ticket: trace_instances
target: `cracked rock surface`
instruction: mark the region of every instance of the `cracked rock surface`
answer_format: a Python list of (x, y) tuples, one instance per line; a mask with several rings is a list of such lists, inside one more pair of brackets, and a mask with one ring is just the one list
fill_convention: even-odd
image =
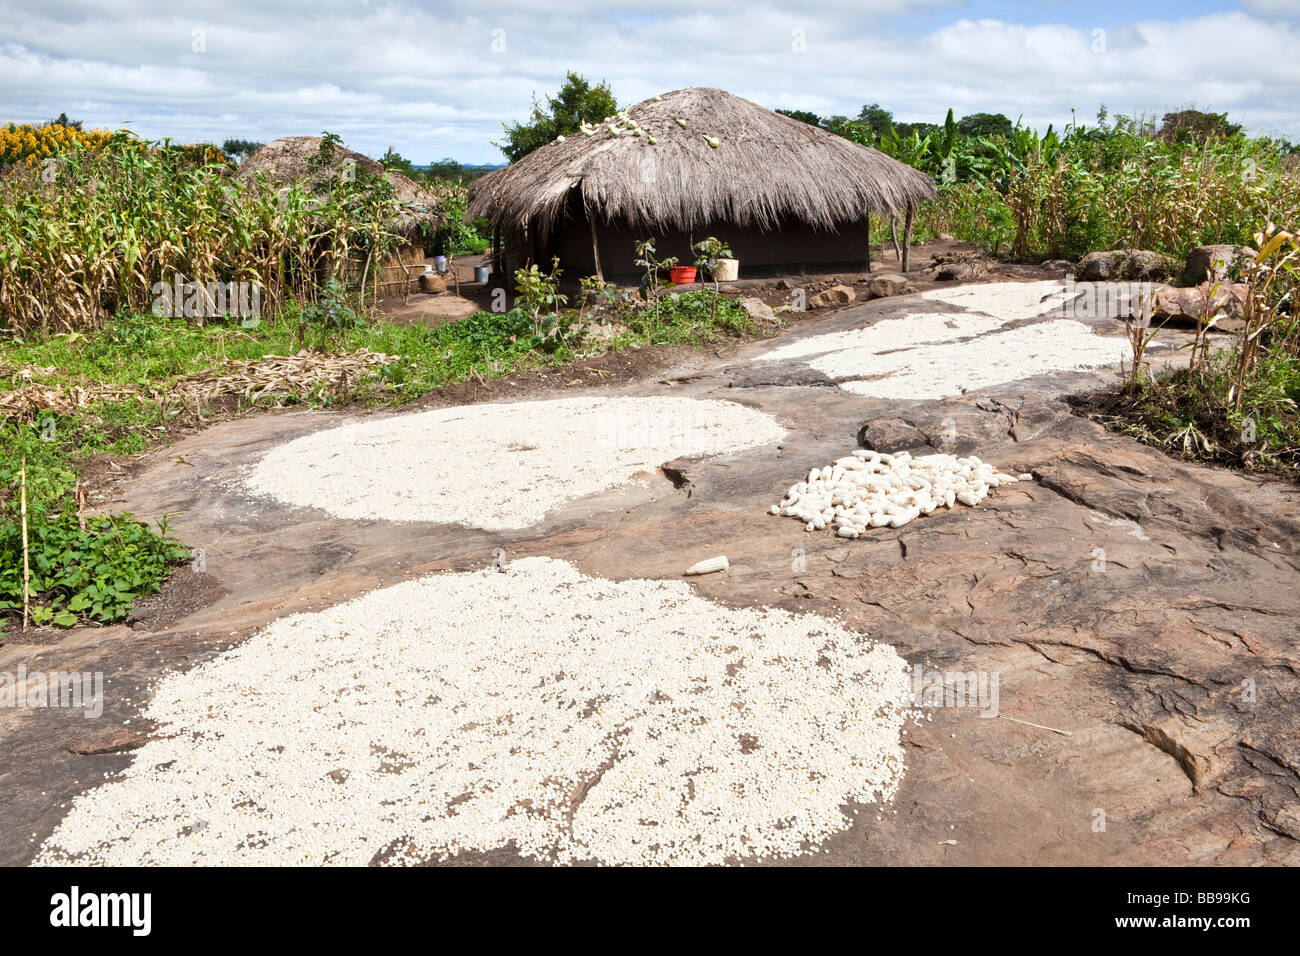
[[(689, 580), (696, 593), (723, 604), (818, 611), (891, 645), (921, 672), (996, 676), (996, 706), (933, 706), (904, 736), (908, 768), (892, 805), (864, 808), (815, 855), (792, 861), (888, 864), (1300, 864), (1300, 488), (1277, 481), (1179, 461), (1074, 415), (1063, 396), (1115, 380), (1113, 370), (1049, 373), (936, 400), (880, 399), (845, 391), (801, 360), (753, 361), (775, 345), (941, 307), (905, 295), (858, 304), (781, 339), (695, 360), (675, 374), (607, 388), (560, 389), (565, 395), (689, 397), (737, 402), (774, 416), (789, 433), (781, 443), (730, 455), (678, 460), (634, 483), (582, 498), (524, 530), (495, 531), (440, 524), (335, 519), (250, 498), (237, 477), (273, 447), (340, 422), (329, 412), (265, 414), (219, 425), (152, 455), (111, 506), (145, 516), (169, 513), (179, 538), (204, 552), (205, 602), (149, 629), (78, 629), (56, 644), (0, 647), (0, 671), (103, 671), (106, 695), (102, 719), (62, 710), (0, 710), (0, 861), (25, 864), (62, 818), (72, 797), (124, 770), (151, 732), (139, 716), (153, 681), (169, 669), (187, 669), (288, 613), (318, 609), (440, 569), (474, 570), (532, 555), (560, 559), (593, 577), (676, 579), (695, 561), (725, 553), (730, 570)], [(766, 513), (792, 481), (859, 446), (859, 433), (875, 422), (938, 451), (970, 455), (1035, 479), (1000, 488), (976, 507), (940, 511), (898, 529), (880, 528), (851, 541)], [(507, 848), (457, 858), (459, 864), (528, 862)]]

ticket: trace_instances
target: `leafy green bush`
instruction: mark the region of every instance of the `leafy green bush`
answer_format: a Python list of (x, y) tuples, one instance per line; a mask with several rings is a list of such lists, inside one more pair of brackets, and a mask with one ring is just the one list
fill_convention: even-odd
[(336, 279), (330, 279), (321, 289), (318, 300), (298, 306), (290, 304), (289, 310), (297, 310), (300, 347), (306, 343), (308, 330), (314, 330), (322, 348), (328, 348), (345, 333), (364, 325), (365, 321), (350, 304), (345, 287)]
[(467, 219), (468, 192), (463, 186), (449, 185), (439, 192), (445, 218), (442, 225), (426, 245), (426, 253), (454, 256), (479, 254), (487, 250), (491, 244), (488, 224), (486, 219), (472, 220)]
[(157, 532), (127, 515), (78, 517), (75, 473), (63, 459), (57, 442), (42, 440), (41, 436), (55, 434), (49, 417), (35, 427), (0, 422), (0, 619), (22, 614), (24, 570), (20, 486), (23, 455), (26, 459), (27, 526), (30, 608), (32, 623), (71, 626), (84, 621), (113, 622), (127, 618), (134, 599), (157, 591), (172, 567), (188, 558), (188, 551), (170, 535), (164, 518)]
[(1103, 419), (1108, 425), (1147, 443), (1171, 450), (1187, 457), (1300, 475), (1300, 359), (1271, 353), (1265, 355), (1250, 377), (1240, 412), (1225, 397), (1233, 392), (1237, 356), (1225, 349), (1210, 356), (1201, 368), (1172, 368), (1157, 373), (1137, 391), (1115, 396)]
[(581, 330), (573, 316), (560, 314), (540, 318), (535, 331), (533, 314), (522, 306), (503, 313), (479, 312), (457, 322), (438, 326), (432, 333), (437, 345), (451, 349), (451, 354), (461, 353), (463, 358), (475, 361), (506, 356), (521, 356), (534, 351), (552, 355), (575, 348), (582, 340)]
[[(83, 621), (112, 622), (126, 619), (136, 598), (156, 592), (174, 565), (187, 559), (189, 552), (171, 537), (164, 523), (158, 533), (127, 515), (87, 517), (83, 531), (72, 505), (57, 514), (28, 519), (31, 604), (32, 623), (72, 626)], [(23, 566), (20, 522), (8, 514), (0, 522), (0, 613), (21, 614)]]
[(1009, 251), (1015, 239), (1016, 224), (1004, 197), (991, 185), (979, 181), (940, 185), (940, 200), (924, 207), (917, 222), (916, 235), (919, 240), (936, 233), (947, 233), (957, 238), (973, 243), (995, 255)]
[(758, 328), (747, 312), (734, 300), (717, 294), (710, 289), (683, 293), (669, 293), (658, 300), (656, 307), (644, 306), (631, 312), (624, 320), (630, 334), (648, 345), (692, 344), (715, 341), (723, 334), (737, 335), (754, 333)]
[(1138, 340), (1134, 339), (1133, 375), (1123, 391), (1100, 399), (1107, 423), (1149, 443), (1170, 447), (1190, 457), (1211, 459), (1245, 467), (1288, 472), (1294, 477), (1300, 474), (1300, 320), (1293, 310), (1300, 287), (1300, 236), (1271, 227), (1254, 237), (1258, 255), (1244, 270), (1247, 290), (1242, 310), (1242, 328), (1229, 349), (1211, 349), (1207, 331), (1217, 319), (1206, 310), (1199, 320), (1187, 367), (1166, 368), (1152, 375), (1142, 376)]

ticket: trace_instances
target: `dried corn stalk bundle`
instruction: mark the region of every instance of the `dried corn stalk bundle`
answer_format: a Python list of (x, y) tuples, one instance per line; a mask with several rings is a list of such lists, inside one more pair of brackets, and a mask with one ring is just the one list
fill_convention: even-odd
[(136, 390), (130, 386), (112, 386), (72, 387), (29, 384), (14, 390), (0, 393), (0, 419), (22, 423), (32, 423), (42, 412), (51, 411), (61, 416), (73, 414), (101, 401), (121, 401), (136, 396)]
[(305, 394), (319, 388), (330, 394), (341, 392), (354, 385), (372, 368), (392, 363), (397, 357), (362, 349), (353, 353), (334, 355), (303, 350), (291, 356), (265, 355), (261, 359), (233, 362), (220, 369), (205, 371), (176, 382), (166, 390), (170, 395), (200, 403), (228, 395), (238, 395), (251, 401), (270, 395)]
[[(222, 367), (178, 378), (150, 389), (126, 385), (76, 386), (29, 384), (12, 391), (0, 392), (0, 419), (28, 423), (48, 409), (61, 416), (84, 411), (99, 402), (156, 399), (175, 399), (197, 411), (207, 402), (226, 396), (239, 396), (247, 400), (256, 400), (269, 396), (303, 395), (318, 389), (328, 394), (338, 394), (355, 385), (368, 370), (394, 362), (396, 357), (363, 349), (352, 353), (333, 355), (302, 350), (291, 356), (266, 355), (260, 359), (232, 362)], [(50, 372), (54, 369), (20, 369), (17, 378), (30, 379), (32, 372)]]
[(29, 383), (34, 376), (50, 375), (58, 371), (56, 366), (41, 367), (26, 363), (20, 366), (13, 366), (0, 363), (0, 378), (16, 378)]

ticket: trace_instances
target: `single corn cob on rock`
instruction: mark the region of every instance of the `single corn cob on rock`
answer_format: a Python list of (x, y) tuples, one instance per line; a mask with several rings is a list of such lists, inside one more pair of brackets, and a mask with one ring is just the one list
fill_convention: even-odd
[(729, 567), (728, 559), (724, 556), (717, 556), (699, 562), (693, 565), (684, 572), (687, 576), (701, 575), (727, 570)]

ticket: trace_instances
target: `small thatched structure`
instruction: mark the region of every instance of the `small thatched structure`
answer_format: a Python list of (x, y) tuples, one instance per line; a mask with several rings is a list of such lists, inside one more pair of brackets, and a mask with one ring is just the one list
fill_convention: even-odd
[(937, 195), (929, 176), (874, 150), (714, 88), (688, 88), (647, 100), (593, 128), (543, 146), (514, 163), (477, 181), (470, 191), (469, 216), (489, 218), (496, 238), (498, 272), (511, 270), (530, 261), (546, 264), (558, 255), (569, 278), (593, 273), (619, 277), (635, 275), (633, 246), (636, 240), (655, 237), (658, 256), (677, 255), (684, 265), (694, 260), (690, 244), (711, 234), (728, 243), (741, 263), (742, 275), (807, 268), (825, 271), (861, 267), (868, 259), (868, 214), (903, 215), (909, 224), (916, 205)]
[[(378, 265), (378, 288), (381, 295), (405, 294), (415, 289), (418, 275), (425, 263), (423, 245), (424, 231), (440, 228), (445, 218), (440, 200), (426, 187), (364, 155), (336, 145), (325, 162), (321, 151), (322, 137), (298, 136), (277, 139), (258, 148), (237, 168), (236, 178), (246, 183), (252, 183), (263, 177), (278, 188), (282, 196), (295, 181), (306, 181), (313, 193), (323, 197), (328, 194), (334, 182), (351, 167), (355, 175), (385, 176), (396, 192), (399, 209), (385, 227), (403, 238), (398, 248)], [(361, 269), (361, 264), (349, 263), (348, 274), (354, 279)]]

